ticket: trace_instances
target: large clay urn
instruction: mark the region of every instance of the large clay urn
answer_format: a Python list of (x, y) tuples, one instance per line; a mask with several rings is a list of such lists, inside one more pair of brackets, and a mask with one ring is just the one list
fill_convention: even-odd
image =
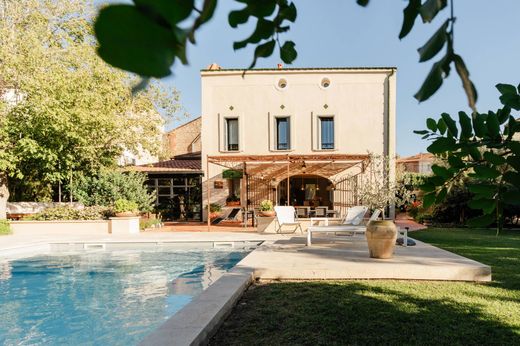
[(397, 236), (397, 228), (393, 221), (387, 220), (378, 220), (374, 221), (370, 221), (367, 225), (366, 234), (366, 239), (367, 239), (370, 257), (375, 258), (387, 259), (392, 257)]

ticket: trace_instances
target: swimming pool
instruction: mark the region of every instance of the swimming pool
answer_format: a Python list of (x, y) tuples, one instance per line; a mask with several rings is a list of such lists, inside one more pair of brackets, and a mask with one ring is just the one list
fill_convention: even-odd
[(42, 345), (92, 344), (119, 345), (136, 344), (211, 284), (248, 254), (249, 250), (231, 249), (194, 250), (162, 249), (152, 250), (83, 251), (41, 255), (29, 258), (0, 262), (0, 344), (13, 345), (21, 344)]

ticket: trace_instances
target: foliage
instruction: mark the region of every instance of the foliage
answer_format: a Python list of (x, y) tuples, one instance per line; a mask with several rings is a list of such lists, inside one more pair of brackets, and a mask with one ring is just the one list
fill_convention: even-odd
[(11, 234), (11, 230), (9, 222), (5, 219), (0, 219), (0, 235), (6, 235)]
[(163, 222), (159, 219), (140, 219), (140, 230), (143, 230), (148, 228), (159, 227), (162, 223)]
[[(495, 237), (492, 231), (481, 229), (429, 229), (425, 231), (414, 232), (413, 237), (492, 266), (494, 281), (486, 285), (468, 282), (361, 280), (297, 282), (274, 282), (253, 284), (246, 292), (210, 343), (212, 345), (276, 345), (297, 344), (332, 345), (336, 344), (355, 345), (460, 345), (481, 344), (483, 339), (497, 345), (520, 344), (520, 277), (517, 272), (520, 262), (520, 232), (505, 231), (501, 237)], [(279, 321), (284, 321), (284, 328), (275, 328)], [(324, 328), (308, 328), (314, 325), (327, 326)]]
[(127, 200), (125, 199), (119, 199), (115, 201), (114, 206), (114, 210), (116, 213), (133, 212), (137, 212), (138, 210), (138, 205), (136, 202)]
[(403, 184), (410, 190), (418, 190), (420, 186), (424, 183), (429, 174), (410, 172), (404, 172), (400, 178), (398, 180)]
[(399, 183), (400, 179), (396, 179), (396, 181), (389, 181), (390, 167), (391, 160), (387, 157), (371, 154), (369, 163), (366, 167), (366, 177), (360, 187), (359, 192), (361, 203), (372, 209), (378, 209), (385, 210), (388, 206), (393, 205), (400, 207), (410, 202), (411, 194), (404, 184)]
[(418, 215), (420, 210), (421, 204), (422, 203), (418, 201), (414, 201), (408, 205), (406, 210), (409, 216), (410, 216), (415, 219)]
[[(132, 4), (111, 4), (101, 9), (95, 23), (95, 31), (99, 44), (98, 54), (106, 61), (114, 66), (148, 77), (164, 77), (171, 74), (170, 68), (177, 59), (184, 64), (188, 63), (186, 52), (188, 43), (195, 44), (195, 32), (213, 17), (218, 0), (203, 0), (201, 9), (197, 9), (195, 0), (175, 1), (154, 1), (134, 0)], [(235, 50), (243, 48), (250, 44), (256, 46), (250, 69), (256, 65), (257, 59), (271, 56), (277, 46), (282, 61), (290, 65), (297, 57), (296, 44), (289, 40), (281, 44), (280, 35), (290, 30), (290, 24), (297, 20), (297, 8), (293, 2), (286, 0), (235, 0), (245, 7), (230, 12), (228, 18), (229, 25), (234, 29), (256, 19), (255, 28), (250, 36), (232, 44)], [(469, 78), (469, 73), (461, 56), (454, 52), (453, 31), (455, 20), (452, 1), (450, 15), (427, 42), (418, 50), (421, 63), (430, 60), (446, 46), (446, 54), (432, 68), (415, 97), (419, 101), (425, 101), (436, 92), (450, 73), (450, 64), (454, 66), (461, 79), (470, 107), (474, 110), (478, 92)], [(400, 40), (411, 32), (417, 17), (421, 17), (423, 23), (431, 23), (447, 6), (449, 0), (408, 0), (408, 4), (403, 12), (403, 22), (399, 36)], [(357, 4), (364, 7), (368, 5), (369, 0), (357, 0)]]
[(464, 183), (453, 186), (445, 199), (434, 206), (431, 214), (432, 218), (435, 223), (462, 225), (466, 224), (467, 220), (482, 215), (482, 211), (469, 208), (471, 200), (475, 197), (474, 194), (470, 192)]
[(454, 184), (458, 183), (463, 177), (468, 176), (473, 179), (466, 187), (476, 196), (468, 204), (470, 208), (483, 210), (483, 215), (472, 219), (468, 222), (471, 226), (486, 226), (496, 222), (497, 226), (497, 234), (502, 228), (504, 220), (504, 207), (508, 205), (520, 205), (520, 143), (516, 134), (520, 131), (520, 125), (516, 119), (511, 113), (511, 109), (520, 110), (520, 84), (517, 89), (513, 85), (498, 84), (497, 88), (502, 95), (500, 97), (503, 107), (494, 112), (490, 110), (487, 114), (475, 113), (470, 117), (465, 112), (459, 112), (459, 125), (445, 112), (437, 122), (430, 117), (427, 121), (428, 130), (414, 132), (434, 141), (426, 150), (444, 160), (444, 165), (432, 165), (433, 175), (420, 187), (425, 193), (423, 201), (425, 207), (443, 201)]
[(236, 202), (240, 201), (240, 197), (236, 195), (231, 195), (226, 198), (226, 202)]
[(136, 202), (140, 211), (151, 211), (153, 202), (155, 198), (154, 194), (149, 192), (145, 186), (145, 182), (147, 178), (146, 174), (137, 172), (123, 172), (116, 170), (103, 169), (95, 176), (86, 176), (78, 173), (73, 180), (72, 185), (72, 191), (73, 197), (86, 206), (99, 205), (109, 206), (114, 204), (117, 199), (124, 199)]
[(263, 211), (272, 211), (274, 210), (273, 206), (273, 202), (270, 200), (262, 200), (260, 204), (260, 210)]
[(210, 213), (218, 213), (222, 211), (222, 206), (220, 204), (216, 203), (211, 203), (210, 206)]
[(43, 221), (56, 220), (99, 220), (108, 218), (108, 216), (112, 215), (112, 211), (109, 208), (101, 206), (95, 206), (85, 207), (81, 209), (68, 206), (56, 206), (58, 207), (49, 208), (39, 213), (25, 217), (23, 220)]
[(9, 183), (13, 199), (46, 200), (52, 198), (52, 190), (58, 183), (67, 184), (73, 171), (91, 174), (102, 167), (114, 165), (118, 157), (126, 150), (136, 154), (143, 150), (156, 154), (161, 148), (160, 131), (165, 121), (156, 110), (156, 105), (169, 107), (166, 115), (171, 117), (178, 106), (178, 93), (174, 90), (168, 90), (155, 82), (138, 94), (132, 94), (131, 88), (137, 78), (109, 66), (96, 55), (92, 24), (93, 4), (86, 0), (59, 0), (55, 1), (35, 0), (3, 1), (0, 25), (0, 96), (0, 171), (9, 174)]

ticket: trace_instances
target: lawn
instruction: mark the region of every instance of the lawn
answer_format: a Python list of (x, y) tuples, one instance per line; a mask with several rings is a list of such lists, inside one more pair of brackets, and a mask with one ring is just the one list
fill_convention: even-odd
[(251, 286), (212, 341), (211, 345), (345, 345), (390, 344), (394, 345), (413, 344), (429, 345), (438, 344), (459, 344), (520, 345), (520, 231), (505, 231), (496, 238), (494, 230), (442, 229), (432, 229), (414, 233), (413, 237), (492, 266), (494, 282), (487, 284), (448, 282), (362, 280), (354, 281), (292, 282), (261, 283)]

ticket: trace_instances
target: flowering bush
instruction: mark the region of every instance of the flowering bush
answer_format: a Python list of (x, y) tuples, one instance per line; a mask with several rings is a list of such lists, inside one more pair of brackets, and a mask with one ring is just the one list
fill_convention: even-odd
[(260, 204), (260, 210), (263, 211), (272, 211), (273, 209), (273, 202), (270, 200), (262, 200)]
[(98, 220), (105, 219), (111, 216), (112, 212), (109, 208), (105, 207), (97, 206), (85, 207), (81, 209), (70, 207), (72, 206), (56, 206), (58, 207), (49, 208), (39, 213), (25, 217), (24, 216), (24, 220), (44, 221), (53, 220)]

